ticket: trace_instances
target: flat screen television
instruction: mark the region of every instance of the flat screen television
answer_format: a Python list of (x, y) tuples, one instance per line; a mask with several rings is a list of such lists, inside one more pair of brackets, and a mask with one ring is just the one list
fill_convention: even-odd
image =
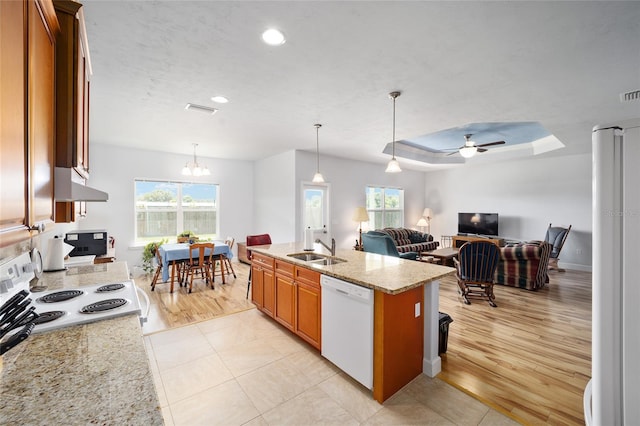
[(458, 213), (458, 234), (474, 234), (483, 235), (498, 236), (498, 213)]

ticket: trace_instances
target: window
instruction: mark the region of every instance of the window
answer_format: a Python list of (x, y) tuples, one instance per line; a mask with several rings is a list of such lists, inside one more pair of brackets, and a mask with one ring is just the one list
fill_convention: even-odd
[(394, 227), (399, 228), (404, 226), (404, 190), (397, 188), (373, 187), (369, 185), (366, 189), (366, 208), (370, 218), (369, 225), (369, 229), (381, 229), (387, 227)]
[(171, 241), (175, 240), (176, 236), (183, 231), (191, 231), (201, 239), (214, 238), (218, 236), (219, 225), (218, 220), (218, 185), (198, 183), (183, 183), (164, 181), (135, 180), (135, 235), (136, 243), (143, 244), (165, 238)]

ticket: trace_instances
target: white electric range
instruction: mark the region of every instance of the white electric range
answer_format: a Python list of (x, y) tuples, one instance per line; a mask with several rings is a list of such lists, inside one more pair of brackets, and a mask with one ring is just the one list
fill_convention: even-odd
[[(100, 283), (76, 288), (38, 291), (38, 287), (29, 288), (29, 284), (41, 271), (42, 263), (37, 252), (31, 254), (25, 253), (0, 265), (0, 307), (20, 299), (24, 310), (32, 309), (39, 317), (33, 319), (34, 325), (30, 333), (40, 333), (75, 325), (83, 324), (133, 314), (138, 315), (142, 324), (148, 315), (149, 301), (145, 293), (137, 288), (133, 280)], [(139, 292), (146, 300), (146, 313), (142, 315), (141, 303), (138, 296)], [(24, 324), (12, 324), (16, 333)], [(5, 335), (11, 337), (12, 332)], [(26, 304), (30, 298), (31, 304)]]

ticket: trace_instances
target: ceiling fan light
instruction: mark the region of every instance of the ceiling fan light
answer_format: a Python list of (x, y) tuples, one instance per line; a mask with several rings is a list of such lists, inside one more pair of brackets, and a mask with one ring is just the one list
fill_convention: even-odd
[(319, 172), (317, 172), (313, 177), (312, 182), (315, 183), (324, 183), (325, 181), (321, 173)]
[(285, 43), (286, 39), (283, 33), (276, 29), (272, 28), (267, 30), (262, 33), (262, 38), (265, 43), (272, 46), (277, 46), (281, 45)]
[(473, 146), (466, 146), (462, 148), (459, 151), (462, 157), (466, 158), (470, 158), (474, 156), (475, 155), (477, 151), (477, 147)]
[(392, 158), (389, 162), (385, 171), (387, 173), (397, 173), (402, 171), (398, 161), (394, 158)]

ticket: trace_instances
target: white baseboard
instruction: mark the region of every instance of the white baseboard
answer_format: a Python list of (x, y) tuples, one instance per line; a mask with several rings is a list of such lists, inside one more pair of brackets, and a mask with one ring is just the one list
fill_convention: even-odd
[(559, 262), (558, 264), (559, 268), (563, 269), (580, 271), (587, 272), (592, 272), (592, 266), (590, 265), (570, 264), (572, 263)]

